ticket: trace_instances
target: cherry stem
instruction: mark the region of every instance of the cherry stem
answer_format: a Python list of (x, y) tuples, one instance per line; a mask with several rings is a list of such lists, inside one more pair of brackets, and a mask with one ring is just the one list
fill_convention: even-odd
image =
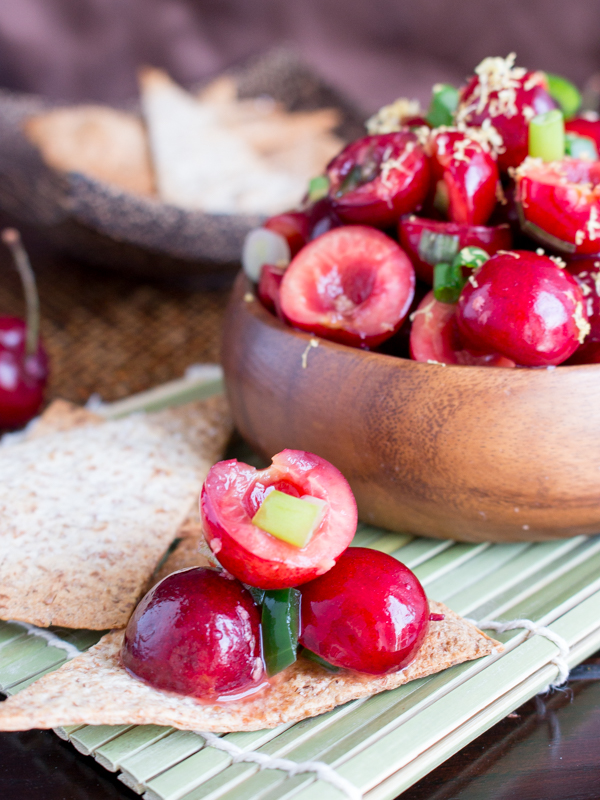
[(34, 275), (29, 258), (21, 240), (19, 232), (13, 228), (7, 228), (2, 231), (1, 237), (4, 243), (10, 250), (21, 279), (25, 295), (27, 311), (26, 328), (26, 355), (32, 355), (37, 352), (38, 347), (40, 320), (39, 299)]

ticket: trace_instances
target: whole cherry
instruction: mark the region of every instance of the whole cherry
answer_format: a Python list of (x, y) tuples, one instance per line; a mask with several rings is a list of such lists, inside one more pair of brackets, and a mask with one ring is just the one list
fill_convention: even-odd
[(33, 272), (17, 231), (13, 229), (5, 229), (2, 233), (2, 239), (11, 251), (23, 285), (27, 306), (27, 321), (11, 316), (0, 316), (0, 429), (11, 429), (21, 427), (34, 417), (42, 405), (44, 390), (48, 375), (48, 361), (46, 352), (39, 338), (39, 302)]

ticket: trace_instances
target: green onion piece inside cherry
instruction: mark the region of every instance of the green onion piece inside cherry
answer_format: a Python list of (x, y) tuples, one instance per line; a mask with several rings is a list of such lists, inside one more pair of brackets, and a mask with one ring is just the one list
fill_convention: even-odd
[(564, 118), (562, 112), (558, 109), (553, 109), (545, 113), (536, 116), (529, 122), (529, 139), (528, 152), (531, 157), (540, 158), (545, 162), (560, 160), (564, 157), (565, 149), (565, 139)]
[(323, 198), (328, 194), (330, 182), (327, 175), (319, 175), (319, 176), (312, 178), (309, 183), (308, 192), (308, 198), (311, 203), (317, 202)]
[(252, 519), (253, 524), (279, 539), (299, 548), (306, 547), (310, 541), (322, 518), (326, 501), (312, 497), (297, 498), (275, 489), (269, 493)]
[(452, 262), (458, 251), (459, 247), (459, 236), (439, 233), (424, 228), (421, 234), (418, 247), (418, 254), (420, 259), (433, 266), (441, 262)]
[(432, 91), (432, 96), (429, 109), (426, 118), (427, 122), (434, 128), (443, 125), (452, 125), (455, 111), (458, 105), (459, 97), (459, 91), (453, 86), (449, 84), (434, 84)]
[(34, 274), (26, 251), (22, 243), (19, 232), (13, 228), (7, 228), (2, 231), (1, 237), (4, 243), (10, 250), (21, 279), (25, 295), (27, 313), (26, 320), (26, 335), (25, 350), (27, 355), (32, 355), (38, 352), (40, 319), (39, 301)]
[(317, 664), (323, 667), (327, 670), (333, 673), (336, 673), (340, 671), (340, 668), (331, 664), (327, 661), (312, 651), (306, 648), (303, 648), (301, 653), (304, 658)]
[(570, 132), (565, 132), (565, 154), (574, 158), (595, 161), (599, 156), (596, 144), (591, 138), (584, 136), (580, 136)]
[(300, 592), (293, 588), (286, 589), (265, 591), (262, 606), (262, 618), (261, 623), (262, 631), (263, 653), (267, 674), (272, 677), (296, 661), (297, 655), (300, 618)]
[(582, 101), (582, 97), (579, 91), (575, 85), (563, 77), (546, 72), (548, 83), (548, 91), (551, 96), (559, 105), (564, 115), (565, 119), (569, 119), (575, 116), (581, 105)]
[(452, 262), (453, 267), (465, 267), (473, 269), (476, 269), (488, 260), (490, 256), (486, 251), (481, 248), (474, 246), (468, 246), (461, 249)]

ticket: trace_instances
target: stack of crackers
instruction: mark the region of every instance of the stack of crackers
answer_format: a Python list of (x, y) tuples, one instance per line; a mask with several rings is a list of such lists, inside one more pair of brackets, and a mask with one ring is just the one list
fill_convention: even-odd
[(0, 705), (0, 731), (82, 724), (157, 724), (192, 730), (245, 731), (274, 727), (328, 711), (337, 705), (404, 684), (462, 662), (492, 653), (498, 644), (440, 603), (430, 603), (436, 617), (416, 658), (406, 669), (378, 678), (342, 670), (334, 674), (302, 658), (274, 679), (268, 690), (243, 701), (216, 704), (159, 691), (133, 678), (121, 665), (120, 652), (126, 624), (141, 595), (160, 578), (180, 568), (211, 564), (197, 515), (197, 497), (204, 475), (222, 450), (232, 427), (222, 396), (166, 411), (109, 421), (66, 403), (54, 403), (23, 441), (0, 449), (0, 617), (45, 627), (53, 625), (100, 630), (112, 628), (96, 645)]
[(290, 113), (269, 97), (238, 100), (236, 80), (224, 76), (210, 84), (198, 95), (185, 91), (159, 69), (144, 69), (140, 76), (142, 117), (105, 106), (85, 105), (57, 109), (30, 117), (25, 123), (25, 133), (38, 148), (48, 165), (60, 171), (79, 172), (132, 193), (152, 197), (182, 208), (218, 214), (275, 214), (295, 207), (303, 197), (310, 179), (321, 173), (330, 159), (339, 152), (344, 143), (334, 132), (341, 120), (339, 112), (332, 108)]

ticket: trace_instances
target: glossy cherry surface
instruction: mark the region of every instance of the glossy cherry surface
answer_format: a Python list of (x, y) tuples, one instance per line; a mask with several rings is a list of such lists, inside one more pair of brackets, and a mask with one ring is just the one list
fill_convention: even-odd
[[(304, 583), (329, 570), (353, 538), (357, 523), (357, 508), (351, 489), (342, 474), (325, 459), (304, 451), (285, 450), (273, 457), (271, 466), (263, 470), (232, 460), (219, 462), (211, 468), (203, 486), (200, 501), (200, 509), (206, 538), (215, 556), (226, 569), (246, 584), (265, 589), (289, 588)], [(326, 501), (325, 513), (309, 544), (301, 549), (271, 535), (252, 524), (252, 519), (266, 496), (273, 488), (297, 497), (310, 496)]]
[(336, 666), (376, 675), (384, 674), (403, 668), (413, 659), (427, 632), (429, 620), (429, 608), (425, 592), (415, 575), (405, 566), (391, 556), (371, 549), (350, 547), (344, 552), (331, 571), (302, 587), (300, 644)]
[(36, 415), (42, 405), (44, 390), (48, 376), (48, 358), (43, 345), (39, 342), (35, 353), (26, 355), (26, 323), (17, 317), (0, 317), (0, 430), (21, 427)]
[(522, 217), (522, 226), (524, 231), (542, 244), (564, 253), (593, 254), (600, 252), (600, 163), (566, 157), (560, 161), (544, 163), (537, 159), (527, 159), (516, 172), (517, 191), (516, 198)]
[(412, 316), (412, 325), (410, 335), (410, 355), (415, 361), (479, 366), (515, 367), (515, 362), (496, 353), (486, 353), (467, 348), (458, 328), (456, 317), (457, 305), (444, 303), (436, 300), (432, 291), (425, 296)]
[(459, 329), (466, 342), (478, 349), (486, 349), (500, 353), (521, 365), (530, 366), (558, 365), (571, 356), (583, 341), (589, 330), (586, 307), (581, 289), (573, 277), (547, 257), (526, 251), (512, 251), (494, 255), (476, 271), (465, 286), (458, 301), (457, 318)]
[(570, 364), (600, 363), (600, 257), (586, 257), (571, 260), (567, 266), (567, 270), (576, 279), (582, 290), (584, 301), (591, 330), (584, 342), (575, 352), (568, 362)]
[(257, 290), (259, 298), (264, 306), (270, 311), (278, 315), (280, 314), (280, 288), (285, 269), (269, 264), (265, 264), (262, 268)]
[(565, 131), (573, 133), (593, 140), (596, 145), (599, 153), (600, 151), (600, 120), (577, 117), (577, 118), (565, 121)]
[(476, 69), (476, 73), (462, 90), (456, 117), (458, 121), (469, 126), (491, 125), (503, 140), (498, 156), (498, 166), (502, 170), (518, 166), (528, 154), (528, 125), (532, 117), (558, 107), (548, 92), (546, 75), (541, 72), (530, 72), (520, 67), (514, 67), (514, 54), (506, 58), (485, 58)]
[(446, 207), (445, 211), (448, 219), (454, 222), (467, 225), (485, 225), (489, 218), (496, 204), (496, 191), (499, 175), (497, 164), (488, 149), (462, 132), (450, 130), (443, 130), (437, 133), (434, 131), (431, 140), (432, 153), (431, 160), (434, 203), (440, 211), (440, 203)]
[(263, 223), (263, 227), (280, 234), (286, 239), (290, 248), (290, 252), (292, 257), (301, 249), (308, 240), (310, 232), (310, 221), (308, 216), (302, 211), (290, 211), (271, 217)]
[(413, 215), (407, 215), (401, 219), (398, 228), (399, 241), (414, 267), (417, 277), (432, 286), (433, 282), (433, 265), (424, 260), (421, 247), (421, 243), (424, 231), (430, 234), (442, 234), (448, 236), (457, 237), (457, 250), (470, 245), (479, 247), (491, 255), (495, 254), (499, 250), (509, 250), (512, 244), (512, 236), (509, 225), (504, 223), (496, 226), (487, 226), (479, 225), (475, 226), (424, 218)]
[(158, 689), (210, 700), (251, 691), (259, 686), (264, 679), (264, 669), (261, 656), (260, 613), (251, 596), (241, 583), (225, 573), (214, 569), (198, 567), (171, 574), (150, 590), (137, 607), (128, 624), (122, 649), (122, 664), (134, 675)]
[(392, 335), (400, 326), (408, 311), (414, 293), (415, 277), (413, 268), (407, 256), (395, 241), (378, 230), (364, 226), (346, 226), (332, 230), (310, 243), (295, 257), (286, 271), (281, 286), (280, 300), (282, 312), (291, 325), (332, 340), (356, 346), (376, 346)]
[(429, 186), (430, 169), (427, 157), (415, 134), (408, 131), (368, 136), (351, 143), (328, 165), (327, 172), (330, 182), (329, 197), (335, 210), (344, 222), (385, 227), (395, 223), (401, 215), (415, 210), (425, 199)]

